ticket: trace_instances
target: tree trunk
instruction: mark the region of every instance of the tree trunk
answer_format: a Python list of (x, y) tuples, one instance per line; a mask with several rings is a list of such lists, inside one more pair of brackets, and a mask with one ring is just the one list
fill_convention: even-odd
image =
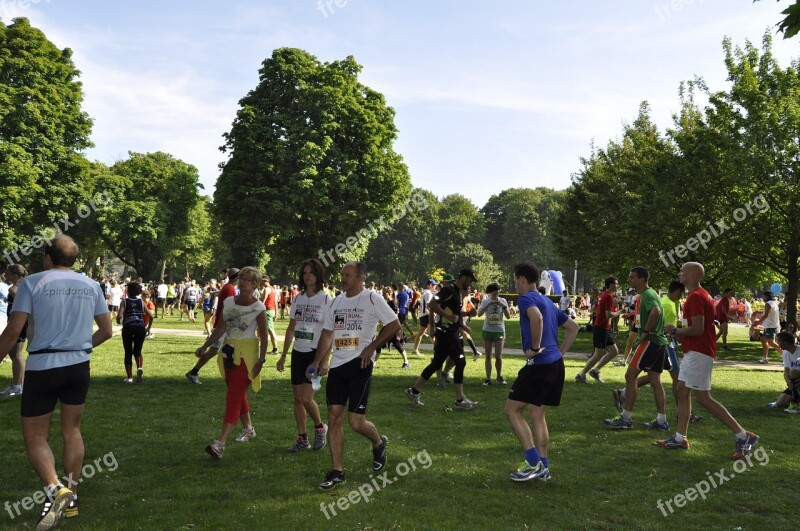
[(790, 255), (788, 261), (787, 281), (788, 280), (786, 299), (787, 319), (787, 323), (797, 323), (797, 306), (798, 284), (798, 257)]
[(161, 272), (159, 276), (160, 281), (163, 282), (165, 277), (166, 265), (166, 260), (163, 260), (162, 263)]

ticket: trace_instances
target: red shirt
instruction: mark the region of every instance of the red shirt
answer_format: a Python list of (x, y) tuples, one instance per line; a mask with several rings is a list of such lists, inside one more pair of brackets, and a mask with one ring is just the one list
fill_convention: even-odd
[(709, 356), (715, 359), (717, 345), (715, 328), (713, 323), (715, 310), (713, 300), (704, 288), (699, 287), (690, 292), (683, 307), (683, 318), (687, 320), (688, 325), (691, 326), (693, 317), (704, 317), (704, 328), (702, 334), (698, 336), (685, 336), (682, 342), (682, 348), (684, 353), (691, 351), (695, 351)]
[(236, 295), (236, 290), (232, 284), (229, 282), (222, 287), (218, 296), (217, 307), (214, 322), (214, 327), (216, 327), (219, 321), (222, 317), (223, 303), (226, 298)]
[(715, 315), (718, 321), (723, 322), (728, 322), (729, 318), (730, 304), (730, 299), (723, 296), (716, 306)]
[[(151, 310), (155, 310), (155, 304), (150, 300), (148, 300), (145, 305), (146, 307), (147, 308)], [(143, 317), (144, 321), (146, 327), (149, 323), (151, 319), (147, 312), (144, 312), (144, 313)]]
[(595, 313), (594, 326), (608, 330), (610, 330), (610, 321), (606, 312), (609, 311), (613, 312), (617, 310), (614, 297), (607, 291), (603, 291), (596, 306)]
[(268, 290), (265, 305), (266, 310), (275, 310), (277, 309), (275, 289), (271, 286), (265, 288)]

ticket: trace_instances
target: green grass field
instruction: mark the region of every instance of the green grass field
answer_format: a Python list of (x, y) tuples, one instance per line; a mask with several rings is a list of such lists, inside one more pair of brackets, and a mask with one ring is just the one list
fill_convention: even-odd
[[(603, 372), (607, 384), (578, 385), (572, 381), (580, 362), (569, 359), (562, 405), (549, 411), (552, 481), (517, 484), (507, 478), (522, 460), (522, 452), (502, 412), (508, 387), (481, 385), (484, 363), (468, 361), (465, 386), (468, 397), (481, 403), (473, 412), (452, 411), (453, 388), (437, 389), (432, 382), (423, 389), (424, 407), (414, 408), (403, 395), (428, 361), (411, 355), (412, 369), (401, 370), (397, 353), (383, 355), (375, 372), (368, 416), (389, 439), (388, 485), (371, 472), (370, 444), (345, 426), (347, 483), (325, 493), (316, 487), (331, 466), (328, 450), (290, 455), (285, 451), (295, 435), (289, 374), (274, 371), (275, 357), (270, 355), (262, 392), (250, 397), (258, 438), (244, 445), (229, 441), (224, 459), (215, 463), (203, 449), (217, 435), (224, 410), (225, 385), (213, 363), (199, 373), (204, 385), (191, 386), (182, 375), (195, 363), (193, 352), (203, 338), (160, 335), (145, 343), (145, 382), (140, 385), (123, 385), (122, 347), (117, 336), (94, 351), (92, 365), (93, 379), (83, 426), (87, 464), (99, 460), (101, 470), (80, 485), (81, 515), (62, 524), (62, 529), (294, 529), (314, 527), (329, 529), (560, 529), (674, 528), (795, 529), (797, 518), (790, 501), (800, 465), (796, 447), (799, 418), (764, 406), (783, 389), (781, 373), (716, 368), (713, 393), (745, 427), (761, 435), (763, 451), (734, 468), (731, 432), (703, 411), (704, 421), (690, 427), (691, 451), (664, 451), (651, 445), (662, 434), (646, 431), (640, 424), (655, 417), (652, 392), (643, 388), (634, 413), (635, 429), (623, 432), (606, 430), (601, 419), (616, 415), (609, 391), (623, 381), (623, 369), (609, 366)], [(0, 401), (0, 468), (5, 479), (1, 502), (16, 503), (40, 487), (25, 456), (19, 428), (18, 399)], [(676, 507), (674, 497), (721, 472), (729, 480), (682, 507)], [(0, 516), (0, 529), (30, 529), (38, 518), (39, 506), (12, 519), (7, 508)], [(509, 356), (503, 373), (512, 380), (523, 361)], [(202, 323), (180, 325), (169, 318), (154, 325), (202, 330)], [(10, 378), (10, 363), (0, 365), (0, 384), (5, 386)], [(56, 423), (50, 439), (58, 457), (61, 443)], [(674, 424), (676, 411), (670, 397), (667, 418)], [(508, 329), (511, 346), (519, 329), (514, 322)], [(367, 484), (374, 491), (366, 504), (357, 489), (367, 492)], [(750, 360), (756, 356), (754, 345), (748, 343)], [(355, 503), (343, 510), (348, 494)], [(278, 322), (280, 337), (287, 322)], [(673, 514), (662, 503), (671, 500)], [(656, 506), (660, 499), (668, 517)]]

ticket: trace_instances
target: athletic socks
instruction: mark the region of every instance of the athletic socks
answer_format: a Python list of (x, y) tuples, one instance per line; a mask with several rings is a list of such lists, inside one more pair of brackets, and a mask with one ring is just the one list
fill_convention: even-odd
[(473, 352), (475, 356), (478, 356), (479, 355), (475, 345), (474, 340), (470, 338), (470, 339), (467, 340), (469, 345)]
[(677, 432), (676, 432), (674, 436), (676, 442), (680, 443), (684, 441), (685, 440), (685, 436)]
[(665, 423), (666, 421), (666, 414), (658, 413), (657, 416), (657, 422), (661, 423)]
[(537, 449), (534, 447), (525, 452), (525, 458), (528, 464), (535, 466), (541, 459)]
[(549, 467), (549, 461), (547, 457), (541, 457), (541, 461), (544, 467), (547, 468)]
[(747, 434), (746, 430), (742, 430), (742, 431), (738, 433), (735, 435), (736, 439), (741, 440), (746, 440), (747, 438)]
[(631, 420), (632, 416), (632, 412), (628, 411), (623, 409), (622, 413), (621, 414), (622, 418), (627, 421), (627, 420)]

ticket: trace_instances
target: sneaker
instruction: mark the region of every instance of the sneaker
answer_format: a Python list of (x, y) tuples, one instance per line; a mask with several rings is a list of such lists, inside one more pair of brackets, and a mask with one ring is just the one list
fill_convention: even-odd
[(726, 345), (727, 346), (723, 346), (723, 349), (727, 351), (731, 351), (734, 350), (730, 347)]
[(378, 447), (373, 447), (372, 452), (372, 467), (373, 471), (379, 471), (383, 469), (386, 463), (386, 449), (388, 440), (385, 436), (381, 435), (380, 437), (382, 442)]
[(315, 428), (315, 434), (313, 446), (313, 450), (319, 450), (325, 447), (327, 439), (328, 427), (327, 425), (323, 423), (321, 428)]
[(501, 376), (498, 376), (497, 378), (497, 382), (501, 385), (507, 385), (507, 381)]
[(473, 362), (477, 361), (482, 355), (482, 353), (478, 353), (473, 356)]
[(669, 430), (669, 424), (666, 420), (662, 423), (657, 420), (657, 418), (652, 421), (643, 423), (644, 427), (650, 429), (658, 429), (666, 431)]
[(132, 384), (133, 382), (133, 378), (125, 378), (123, 381), (123, 383), (128, 384)]
[(454, 407), (457, 409), (468, 410), (472, 410), (477, 406), (478, 402), (473, 401), (469, 400), (465, 395), (461, 400), (456, 400), (454, 403)]
[(608, 426), (614, 429), (629, 429), (633, 427), (633, 423), (632, 418), (627, 420), (620, 415), (619, 415), (611, 419), (604, 419), (604, 423)]
[(443, 378), (445, 382), (446, 383), (451, 384), (455, 383), (454, 382), (449, 372), (445, 372), (444, 374), (443, 372)]
[(69, 504), (65, 510), (64, 515), (67, 518), (71, 518), (79, 516), (79, 507), (77, 494)]
[(690, 414), (690, 423), (699, 423), (703, 418), (702, 416), (693, 414)]
[(291, 446), (287, 448), (287, 452), (291, 453), (295, 453), (299, 451), (311, 448), (308, 438), (304, 437), (298, 436), (295, 441)]
[(752, 449), (759, 441), (759, 437), (755, 434), (748, 431), (744, 440), (736, 438), (736, 449), (733, 454), (733, 458), (738, 459), (744, 458), (751, 453)]
[(677, 441), (673, 435), (665, 439), (658, 440), (653, 444), (659, 447), (667, 449), (677, 449), (688, 450), (690, 446), (687, 438), (685, 438), (680, 442)]
[(766, 358), (762, 358), (758, 360), (759, 365), (760, 364), (768, 364), (768, 360)]
[(190, 383), (199, 385), (201, 382), (199, 379), (198, 375), (196, 375), (188, 371), (185, 375), (187, 379)]
[(406, 362), (402, 364), (401, 368), (404, 369), (411, 367), (409, 366), (411, 365), (407, 362)]
[(137, 368), (136, 384), (137, 383), (142, 383), (143, 379), (143, 369), (141, 368)]
[(272, 351), (272, 354), (276, 355), (278, 354), (278, 350), (277, 347), (274, 347)]
[(588, 384), (585, 374), (581, 373), (578, 373), (575, 377), (575, 381), (578, 383)]
[(771, 402), (767, 404), (767, 407), (772, 408), (777, 408), (777, 402)]
[(790, 414), (798, 414), (798, 407), (797, 403), (793, 403), (788, 406), (788, 407), (784, 409), (784, 412)]
[(322, 490), (328, 490), (341, 483), (345, 482), (345, 475), (343, 471), (331, 470), (326, 476), (324, 481), (318, 485)]
[(256, 432), (253, 426), (252, 428), (247, 428), (243, 429), (239, 436), (235, 440), (240, 443), (244, 442), (248, 442), (256, 437)]
[(206, 447), (206, 452), (210, 455), (217, 460), (222, 459), (224, 452), (224, 448), (225, 450), (224, 444), (217, 440), (214, 440), (211, 444)]
[(6, 398), (9, 397), (19, 396), (22, 394), (23, 386), (21, 385), (14, 385), (10, 385), (4, 390), (0, 393), (0, 397)]
[(616, 358), (612, 363), (613, 366), (618, 366), (616, 367), (625, 366), (625, 359), (623, 358)]
[(600, 371), (596, 369), (591, 369), (588, 374), (598, 382), (601, 383), (605, 383), (604, 381), (600, 376)]
[(625, 397), (625, 389), (613, 389), (612, 394), (615, 406), (618, 412), (622, 413)]
[(439, 378), (436, 385), (437, 388), (445, 388), (446, 386), (446, 382), (443, 378)]
[(530, 465), (527, 461), (520, 465), (518, 470), (510, 475), (511, 480), (519, 482), (526, 481), (533, 479), (540, 479), (545, 481), (551, 479), (551, 476), (548, 468), (544, 467), (543, 463), (540, 461), (534, 466)]
[(414, 393), (414, 389), (410, 387), (405, 390), (405, 394), (414, 405), (419, 406), (425, 405), (421, 401), (421, 392)]
[(74, 493), (69, 489), (61, 485), (56, 485), (55, 492), (51, 499), (45, 501), (41, 516), (36, 527), (36, 531), (42, 531), (54, 528), (59, 522), (64, 513), (67, 506), (71, 503), (74, 498)]
[(492, 383), (490, 379), (485, 379), (483, 382), (483, 386), (488, 386)]

